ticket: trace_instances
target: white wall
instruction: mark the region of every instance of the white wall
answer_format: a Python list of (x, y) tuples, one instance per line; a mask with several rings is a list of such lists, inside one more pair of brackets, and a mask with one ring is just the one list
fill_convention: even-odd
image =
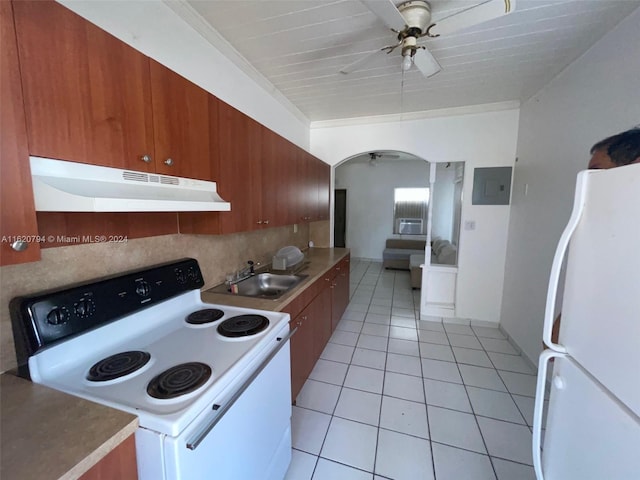
[[(346, 162), (335, 169), (335, 189), (347, 189), (347, 210), (346, 247), (351, 249), (352, 257), (373, 259), (381, 261), (386, 239), (392, 237), (401, 237), (393, 234), (393, 221), (394, 187), (421, 187), (425, 188), (429, 186), (429, 166), (426, 161), (414, 160), (400, 160), (395, 162), (381, 161), (375, 166), (371, 166), (367, 163)], [(406, 236), (402, 238), (417, 238), (413, 236)]]
[(59, 0), (62, 4), (141, 52), (178, 73), (302, 148), (309, 149), (309, 123), (300, 115), (296, 116), (275, 99), (272, 94), (261, 87), (185, 22), (164, 2), (135, 0), (118, 1)]
[[(640, 123), (640, 10), (636, 10), (544, 88), (521, 107), (520, 126), (517, 151), (519, 159), (515, 166), (508, 248), (501, 324), (531, 359), (535, 359), (541, 349), (541, 338), (547, 282), (555, 247), (571, 211), (576, 173), (587, 166), (590, 147), (599, 140)], [(528, 185), (528, 195), (524, 195), (525, 185)]]
[(512, 166), (515, 158), (519, 114), (517, 109), (495, 112), (472, 114), (388, 123), (378, 123), (320, 128), (311, 128), (311, 151), (315, 155), (332, 165), (361, 152), (379, 150), (398, 150), (410, 153), (431, 162), (466, 161), (462, 220), (476, 220), (476, 229), (472, 231), (462, 231), (460, 241), (459, 271), (457, 287), (457, 315), (463, 317), (497, 322), (500, 314), (509, 213), (509, 206), (471, 206), (471, 198), (473, 171), (474, 167), (503, 166)]

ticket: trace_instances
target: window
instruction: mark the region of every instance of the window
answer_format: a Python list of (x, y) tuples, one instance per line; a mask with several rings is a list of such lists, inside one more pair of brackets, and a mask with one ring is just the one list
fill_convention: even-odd
[(426, 231), (429, 199), (429, 188), (394, 188), (394, 220), (393, 233), (407, 235), (426, 235)]

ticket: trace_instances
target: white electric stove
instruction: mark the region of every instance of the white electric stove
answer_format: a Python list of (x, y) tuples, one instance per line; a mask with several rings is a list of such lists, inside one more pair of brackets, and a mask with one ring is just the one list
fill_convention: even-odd
[(139, 476), (141, 480), (226, 480), (283, 479), (290, 460), (290, 374), (288, 314), (202, 303), (199, 289), (204, 284), (197, 262), (191, 258), (57, 291), (14, 299), (11, 308), (19, 363), (34, 382), (137, 415), (139, 419), (136, 441)]

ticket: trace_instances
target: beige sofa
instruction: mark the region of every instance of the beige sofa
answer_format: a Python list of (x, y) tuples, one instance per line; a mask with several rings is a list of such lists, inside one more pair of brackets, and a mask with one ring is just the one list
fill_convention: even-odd
[(383, 267), (389, 269), (397, 269), (410, 270), (410, 256), (415, 254), (420, 255), (424, 255), (426, 242), (425, 240), (391, 239), (387, 239), (384, 251), (383, 252)]

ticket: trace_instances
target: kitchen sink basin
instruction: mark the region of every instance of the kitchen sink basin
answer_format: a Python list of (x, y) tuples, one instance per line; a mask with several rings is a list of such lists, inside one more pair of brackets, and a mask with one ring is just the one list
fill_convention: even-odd
[(237, 291), (229, 291), (228, 285), (221, 285), (214, 287), (211, 291), (217, 293), (225, 293), (251, 297), (277, 299), (297, 285), (309, 275), (290, 274), (259, 273), (234, 284), (233, 289), (237, 287)]

